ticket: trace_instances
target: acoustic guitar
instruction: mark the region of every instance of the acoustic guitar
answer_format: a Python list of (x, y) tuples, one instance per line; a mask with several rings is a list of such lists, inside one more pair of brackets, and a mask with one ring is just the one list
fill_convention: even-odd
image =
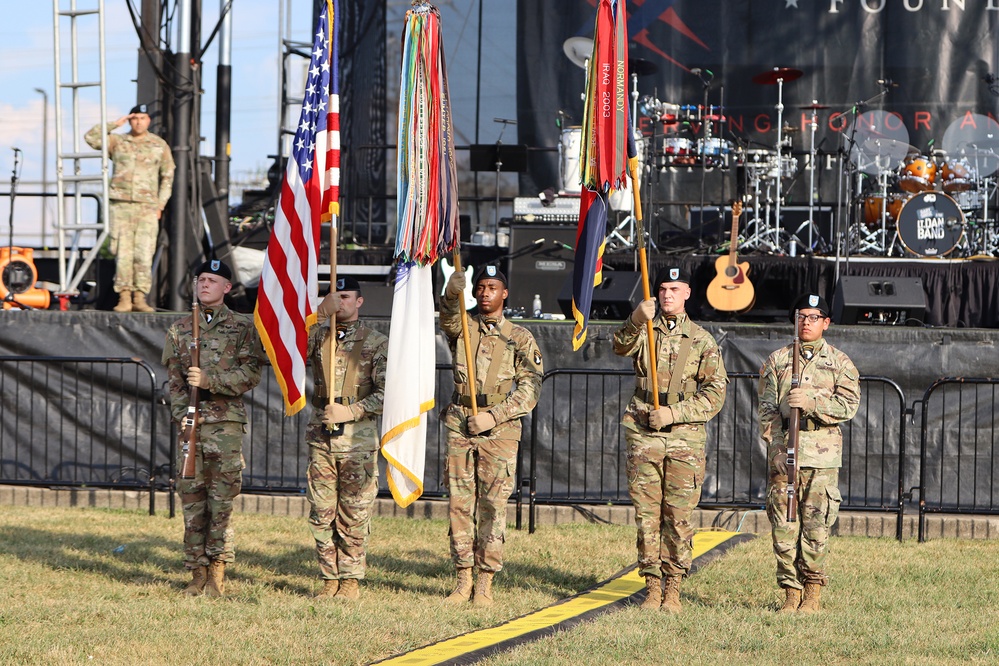
[(748, 278), (749, 262), (738, 262), (737, 252), (738, 244), (738, 228), (743, 206), (741, 200), (732, 203), (732, 227), (728, 254), (719, 257), (715, 263), (716, 275), (708, 286), (706, 294), (709, 303), (716, 311), (735, 312), (745, 312), (752, 308), (755, 302), (755, 289)]

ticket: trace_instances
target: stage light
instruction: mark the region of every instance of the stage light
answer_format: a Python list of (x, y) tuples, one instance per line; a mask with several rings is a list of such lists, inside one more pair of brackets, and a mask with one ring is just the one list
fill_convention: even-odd
[(37, 281), (37, 270), (33, 262), (33, 249), (9, 246), (0, 248), (0, 300), (2, 300), (4, 309), (20, 307), (47, 309), (50, 302), (50, 295), (49, 291), (34, 286)]

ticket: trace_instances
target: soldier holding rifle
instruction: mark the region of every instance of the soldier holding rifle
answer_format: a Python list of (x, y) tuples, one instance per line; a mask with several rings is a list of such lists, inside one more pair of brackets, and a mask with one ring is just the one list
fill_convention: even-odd
[[(636, 375), (636, 390), (622, 419), (628, 446), (627, 467), (629, 490), (636, 512), (639, 572), (646, 578), (647, 597), (641, 608), (680, 613), (680, 583), (691, 567), (693, 530), (689, 519), (699, 500), (705, 472), (706, 422), (719, 412), (725, 399), (728, 378), (717, 343), (708, 332), (689, 319), (684, 307), (691, 294), (689, 273), (677, 266), (662, 268), (652, 283), (660, 309), (657, 315), (654, 300), (643, 300), (614, 336), (614, 353), (632, 358)], [(649, 345), (648, 322), (652, 322), (654, 346)], [(656, 353), (650, 364), (650, 349)]]
[[(829, 308), (825, 300), (816, 294), (802, 294), (790, 309), (789, 316), (796, 324), (800, 341), (799, 371), (800, 386), (792, 388), (795, 343), (791, 343), (772, 353), (761, 368), (759, 390), (759, 418), (762, 438), (766, 444), (769, 463), (767, 511), (771, 523), (773, 546), (777, 562), (777, 581), (786, 594), (780, 613), (811, 613), (820, 610), (820, 592), (829, 580), (823, 569), (831, 529), (837, 519), (841, 496), (838, 486), (838, 473), (842, 458), (842, 436), (839, 424), (850, 420), (856, 414), (860, 399), (859, 375), (852, 361), (842, 352), (824, 340), (823, 335), (830, 325)], [(789, 512), (789, 491), (788, 429), (793, 410), (800, 410), (794, 493), (797, 510)]]
[(234, 561), (234, 538), (230, 522), (233, 500), (240, 493), (243, 467), (242, 445), (247, 419), (242, 395), (260, 383), (263, 352), (251, 317), (230, 311), (224, 303), (224, 297), (232, 288), (230, 268), (219, 260), (210, 260), (195, 272), (197, 297), (200, 302), (200, 365), (192, 365), (193, 317), (187, 315), (168, 329), (162, 360), (168, 371), (171, 415), (179, 425), (187, 414), (191, 387), (198, 387), (197, 438), (194, 478), (179, 478), (177, 486), (183, 504), (184, 524), (184, 565), (193, 575), (185, 593), (194, 596), (206, 591), (211, 596), (223, 596), (225, 567)]
[(472, 568), (478, 568), (473, 604), (484, 607), (493, 603), (492, 578), (502, 567), (507, 503), (515, 486), (517, 453), (521, 432), (521, 418), (531, 412), (539, 398), (543, 369), (542, 357), (532, 333), (503, 317), (503, 304), (508, 294), (506, 277), (496, 266), (481, 266), (473, 280), (473, 293), (477, 301), (478, 317), (466, 318), (463, 293), (467, 280), (459, 267), (449, 279), (440, 306), (440, 325), (452, 351), (455, 394), (441, 416), (447, 431), (447, 472), (449, 488), (450, 552), (457, 571), (457, 586), (447, 599), (448, 603), (464, 603), (473, 598)]
[[(310, 455), (306, 492), (310, 503), (309, 527), (314, 538), (323, 587), (316, 596), (320, 599), (358, 600), (360, 594), (359, 581), (365, 577), (367, 543), (370, 530), (370, 510), (377, 493), (377, 455), (379, 439), (376, 419), (383, 406), (388, 338), (360, 322), (359, 311), (364, 302), (359, 282), (350, 276), (337, 279), (335, 287), (322, 301), (317, 311), (318, 323), (310, 330), (307, 349), (314, 377), (313, 412), (305, 433)], [(328, 384), (330, 377), (333, 383), (332, 400)]]

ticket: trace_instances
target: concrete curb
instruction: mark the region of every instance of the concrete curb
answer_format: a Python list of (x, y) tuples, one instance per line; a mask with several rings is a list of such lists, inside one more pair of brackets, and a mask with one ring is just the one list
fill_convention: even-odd
[[(149, 511), (149, 493), (144, 491), (88, 488), (55, 488), (0, 485), (0, 505), (56, 507), (86, 507)], [(540, 528), (575, 523), (600, 523), (622, 525), (634, 525), (634, 510), (631, 506), (611, 505), (537, 505), (535, 523)], [(926, 538), (999, 539), (999, 517), (938, 514), (929, 514), (926, 518)], [(769, 523), (764, 511), (740, 509), (700, 509), (694, 512), (692, 523), (699, 529), (714, 528), (761, 534), (769, 533)], [(309, 514), (309, 504), (304, 494), (274, 495), (244, 494), (235, 499), (236, 512), (268, 514), (306, 519)], [(835, 528), (835, 535), (894, 538), (896, 534), (896, 518), (894, 514), (865, 512), (842, 512)], [(448, 515), (447, 499), (424, 499), (402, 509), (391, 499), (378, 498), (373, 508), (373, 515), (385, 517), (402, 517), (446, 520)], [(918, 537), (918, 516), (913, 513), (903, 517), (903, 539), (910, 540)], [(169, 509), (169, 494), (157, 491), (154, 498), (155, 512), (165, 514)], [(516, 506), (512, 502), (507, 508), (507, 520), (511, 528), (516, 524)], [(521, 515), (523, 530), (528, 528), (528, 511), (525, 503)]]

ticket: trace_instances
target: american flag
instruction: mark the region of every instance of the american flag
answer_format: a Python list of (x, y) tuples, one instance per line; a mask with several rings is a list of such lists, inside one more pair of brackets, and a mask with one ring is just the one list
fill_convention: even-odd
[(314, 307), (318, 294), (319, 239), (321, 222), (329, 222), (335, 229), (338, 215), (340, 151), (339, 118), (338, 44), (334, 20), (338, 15), (338, 1), (324, 3), (317, 25), (300, 118), (286, 169), (262, 272), (255, 311), (255, 323), (283, 393), (287, 416), (296, 413), (305, 405), (307, 330), (316, 320)]

